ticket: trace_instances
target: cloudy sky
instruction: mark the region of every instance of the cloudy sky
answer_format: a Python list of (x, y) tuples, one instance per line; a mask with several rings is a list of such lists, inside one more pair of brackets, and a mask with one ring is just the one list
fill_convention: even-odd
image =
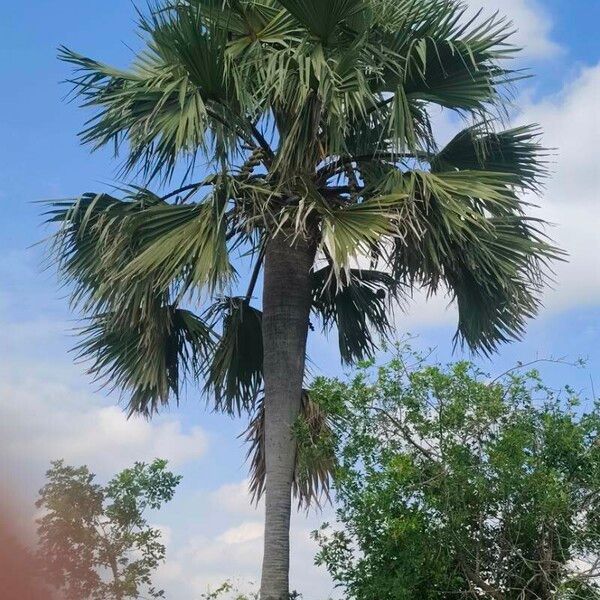
[[(114, 179), (114, 164), (107, 153), (91, 155), (78, 145), (75, 135), (85, 115), (63, 100), (66, 88), (58, 84), (68, 73), (55, 59), (55, 48), (62, 43), (82, 52), (124, 66), (131, 56), (135, 15), (130, 1), (37, 0), (33, 3), (8, 3), (0, 27), (0, 71), (4, 82), (0, 102), (0, 201), (4, 208), (0, 222), (0, 434), (3, 456), (0, 465), (0, 485), (20, 498), (24, 523), (32, 523), (35, 494), (50, 459), (62, 457), (74, 464), (88, 464), (102, 479), (136, 460), (164, 457), (185, 477), (174, 501), (153, 519), (163, 529), (168, 546), (168, 559), (159, 576), (170, 600), (190, 600), (229, 577), (237, 577), (243, 585), (256, 580), (261, 556), (261, 510), (251, 509), (246, 492), (244, 450), (237, 438), (245, 423), (206, 413), (203, 401), (190, 389), (181, 406), (149, 422), (125, 418), (116, 398), (100, 393), (71, 358), (74, 322), (52, 272), (43, 270), (43, 248), (33, 245), (48, 233), (40, 224), (39, 208), (33, 200), (74, 196), (84, 191), (106, 189)], [(596, 29), (600, 14), (599, 0), (472, 0), (473, 8), (483, 5), (488, 12), (499, 8), (518, 24), (517, 41), (525, 47), (521, 62), (537, 76), (522, 83), (513, 114), (514, 123), (537, 122), (545, 128), (545, 145), (557, 149), (553, 175), (540, 201), (539, 213), (555, 224), (550, 233), (570, 254), (570, 260), (556, 269), (556, 285), (546, 293), (544, 311), (529, 328), (526, 338), (482, 365), (491, 372), (500, 372), (518, 360), (557, 356), (588, 358), (587, 371), (553, 367), (546, 374), (555, 383), (570, 381), (591, 396), (592, 380), (600, 390), (600, 195), (598, 147), (600, 140), (600, 50)], [(420, 334), (419, 345), (436, 348), (435, 356), (441, 360), (451, 359), (454, 312), (441, 297), (427, 303), (417, 297), (408, 314), (398, 316), (398, 329)], [(311, 565), (315, 551), (308, 533), (330, 515), (314, 514), (296, 516), (293, 527), (293, 584), (309, 600), (325, 599), (333, 590), (327, 575)], [(339, 375), (335, 350), (317, 336), (311, 342), (311, 355), (318, 371)], [(451, 134), (452, 125), (443, 114), (437, 120), (441, 138)]]

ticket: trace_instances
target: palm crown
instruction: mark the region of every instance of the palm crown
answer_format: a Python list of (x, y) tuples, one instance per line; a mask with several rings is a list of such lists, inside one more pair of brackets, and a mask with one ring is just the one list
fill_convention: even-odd
[[(516, 50), (508, 42), (511, 26), (498, 17), (468, 19), (461, 1), (449, 0), (192, 0), (161, 5), (140, 20), (146, 44), (129, 70), (115, 69), (62, 48), (60, 58), (75, 65), (74, 90), (95, 112), (80, 136), (94, 148), (110, 144), (126, 154), (122, 173), (140, 176), (145, 185), (125, 187), (119, 197), (90, 193), (77, 199), (53, 202), (50, 219), (63, 223), (53, 243), (64, 276), (73, 283), (73, 301), (89, 316), (78, 351), (93, 360), (91, 372), (130, 394), (130, 411), (150, 414), (178, 394), (185, 379), (200, 380), (222, 410), (252, 409), (261, 393), (263, 361), (262, 314), (253, 297), (268, 240), (281, 235), (292, 244), (309, 238), (316, 247), (312, 279), (312, 310), (326, 331), (336, 328), (342, 361), (349, 362), (368, 356), (391, 329), (390, 305), (406, 299), (415, 287), (449, 290), (459, 309), (457, 340), (476, 350), (492, 352), (497, 344), (521, 336), (526, 320), (536, 313), (548, 262), (561, 254), (545, 240), (540, 222), (526, 215), (521, 193), (538, 190), (545, 171), (545, 157), (535, 125), (498, 132), (510, 84), (522, 75), (504, 66)], [(434, 104), (462, 115), (469, 126), (441, 149), (436, 144), (429, 110)], [(247, 290), (240, 287), (232, 256), (243, 253), (254, 261)], [(169, 184), (182, 164), (186, 169), (182, 186), (162, 195), (149, 191), (150, 183)], [(205, 161), (204, 178), (195, 177), (194, 164)]]

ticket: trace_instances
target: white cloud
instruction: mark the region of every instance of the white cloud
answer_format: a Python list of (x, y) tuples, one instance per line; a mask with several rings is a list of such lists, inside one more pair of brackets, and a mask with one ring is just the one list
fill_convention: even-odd
[[(31, 250), (11, 253), (0, 260), (0, 276), (9, 283), (0, 305), (0, 445), (3, 455), (2, 470), (20, 474), (24, 486), (42, 473), (50, 460), (60, 457), (74, 464), (87, 463), (92, 470), (102, 475), (110, 475), (137, 460), (151, 460), (156, 457), (166, 458), (176, 467), (205, 454), (208, 438), (200, 428), (185, 429), (179, 420), (169, 415), (162, 416), (150, 422), (139, 418), (127, 419), (122, 409), (114, 405), (114, 398), (108, 400), (92, 386), (82, 367), (73, 363), (73, 355), (66, 351), (76, 342), (73, 336), (74, 320), (68, 319), (63, 302), (57, 303), (49, 296), (46, 284), (36, 266), (40, 259)], [(39, 297), (47, 299), (40, 305)]]
[(263, 534), (263, 526), (262, 522), (255, 521), (253, 522), (246, 522), (236, 527), (230, 528), (218, 536), (217, 541), (221, 542), (227, 545), (237, 545), (255, 541), (261, 539)]
[(204, 455), (207, 445), (207, 436), (198, 426), (185, 431), (179, 420), (168, 415), (149, 421), (138, 418), (127, 419), (123, 410), (95, 391), (66, 352), (59, 333), (68, 324), (40, 316), (33, 321), (10, 322), (0, 315), (0, 445), (3, 456), (1, 476), (10, 478), (14, 485), (30, 493), (32, 484), (39, 485), (39, 478), (51, 459), (62, 458), (73, 464), (86, 464), (99, 475), (108, 476), (138, 460), (149, 461), (156, 457), (166, 458), (176, 467)]
[[(167, 562), (158, 575), (157, 581), (167, 592), (168, 597), (177, 600), (197, 596), (215, 588), (227, 580), (235, 581), (242, 592), (254, 592), (259, 581), (261, 560), (263, 549), (263, 524), (258, 522), (243, 522), (239, 525), (228, 529), (214, 538), (202, 535), (196, 536), (181, 548), (167, 549)], [(310, 532), (321, 524), (322, 519), (314, 517), (307, 522), (304, 516), (298, 515), (291, 531), (291, 587), (301, 592), (308, 598), (324, 598), (331, 597), (334, 591), (332, 582), (328, 574), (322, 569), (314, 566), (314, 559), (317, 549), (316, 545), (310, 538)]]
[[(167, 549), (167, 564), (160, 570), (158, 582), (173, 600), (195, 597), (214, 589), (227, 580), (232, 580), (240, 591), (248, 593), (256, 590), (259, 579), (263, 548), (263, 535), (262, 506), (257, 509), (250, 507), (250, 498), (246, 480), (223, 485), (206, 496), (207, 504), (200, 507), (202, 515), (211, 514), (210, 527), (219, 524), (223, 528), (212, 534), (201, 532), (186, 536), (184, 543)], [(291, 537), (291, 586), (304, 594), (305, 598), (323, 598), (332, 597), (334, 591), (330, 576), (322, 569), (313, 565), (317, 548), (309, 533), (319, 527), (323, 521), (335, 519), (331, 509), (322, 513), (294, 514), (292, 518)]]
[(598, 304), (600, 300), (600, 269), (597, 264), (600, 253), (600, 236), (597, 231), (600, 221), (600, 181), (598, 177), (597, 143), (600, 138), (600, 116), (597, 109), (600, 104), (600, 63), (581, 72), (575, 81), (567, 82), (563, 90), (556, 96), (525, 106), (518, 118), (518, 122), (536, 122), (541, 124), (544, 130), (544, 144), (548, 147), (556, 148), (556, 163), (544, 194), (539, 201), (540, 207), (539, 214), (556, 225), (549, 232), (557, 243), (569, 252), (568, 262), (556, 266), (556, 288), (545, 295), (548, 310), (557, 311), (577, 306)]
[(210, 494), (209, 498), (211, 507), (215, 510), (223, 511), (231, 515), (253, 518), (264, 509), (262, 501), (258, 507), (253, 503), (249, 490), (249, 478), (240, 482), (225, 484)]
[(411, 299), (406, 304), (404, 311), (396, 310), (395, 321), (399, 332), (403, 335), (406, 333), (414, 333), (417, 328), (423, 326), (431, 327), (442, 326), (456, 323), (458, 318), (458, 312), (455, 303), (450, 303), (451, 298), (442, 293), (429, 297), (424, 290), (418, 289), (413, 292)]
[(82, 394), (66, 384), (36, 379), (34, 375), (14, 379), (10, 373), (3, 373), (0, 389), (0, 407), (2, 414), (0, 429), (5, 457), (17, 463), (46, 463), (53, 458), (64, 458), (68, 463), (89, 464), (90, 468), (101, 473), (113, 473), (137, 460), (151, 460), (156, 457), (166, 458), (175, 466), (200, 457), (206, 451), (206, 436), (198, 426), (186, 432), (178, 420), (167, 417), (159, 418), (151, 422), (138, 418), (128, 419), (119, 407), (99, 405), (98, 396)]

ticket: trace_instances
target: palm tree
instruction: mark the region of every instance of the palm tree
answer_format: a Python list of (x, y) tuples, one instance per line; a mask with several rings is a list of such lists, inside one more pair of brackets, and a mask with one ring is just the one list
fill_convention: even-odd
[[(288, 598), (290, 491), (309, 501), (327, 484), (327, 460), (309, 475), (298, 470), (296, 424), (302, 409), (316, 428), (325, 426), (322, 416), (303, 391), (306, 347), (312, 313), (326, 332), (336, 329), (342, 361), (349, 363), (369, 356), (393, 327), (391, 307), (409, 298), (412, 290), (447, 291), (458, 306), (457, 342), (485, 353), (522, 334), (527, 320), (536, 314), (549, 263), (561, 255), (543, 236), (543, 223), (527, 216), (521, 193), (540, 190), (546, 160), (535, 125), (501, 131), (512, 83), (522, 76), (505, 65), (517, 50), (508, 43), (512, 26), (500, 17), (468, 19), (460, 0), (175, 0), (139, 16), (145, 46), (130, 69), (120, 71), (62, 47), (60, 57), (75, 66), (74, 92), (94, 114), (80, 135), (93, 149), (110, 144), (124, 156), (122, 173), (142, 183), (121, 188), (116, 195), (87, 193), (77, 199), (52, 202), (49, 219), (61, 223), (53, 246), (62, 276), (71, 287), (73, 303), (86, 316), (79, 356), (92, 359), (91, 373), (128, 394), (130, 412), (150, 415), (177, 398), (185, 381), (198, 381), (220, 410), (232, 412), (258, 411), (249, 432), (254, 454), (253, 492), (267, 496), (261, 596), (265, 600)], [(466, 128), (441, 150), (436, 144), (429, 110), (436, 105), (462, 117)], [(242, 278), (232, 264), (236, 255), (252, 266)], [(264, 274), (261, 309), (253, 296), (262, 270)], [(205, 161), (201, 178), (194, 175), (197, 161)], [(169, 193), (150, 192), (153, 184)]]

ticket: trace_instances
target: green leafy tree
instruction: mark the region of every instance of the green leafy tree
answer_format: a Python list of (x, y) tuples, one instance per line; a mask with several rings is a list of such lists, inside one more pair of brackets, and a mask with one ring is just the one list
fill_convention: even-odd
[(393, 600), (475, 598), (505, 600), (600, 599), (600, 402), (590, 403), (585, 412), (576, 393), (568, 387), (558, 392), (544, 385), (536, 371), (513, 371), (493, 380), (466, 361), (447, 366), (429, 365), (417, 354), (407, 354), (376, 370), (367, 363), (350, 382), (321, 379), (314, 384), (313, 397), (338, 422), (328, 442), (337, 449), (339, 465), (334, 487), (340, 504), (337, 526), (314, 532), (321, 545), (317, 561), (325, 565), (347, 598), (357, 600)]
[(161, 541), (161, 531), (148, 525), (145, 515), (146, 510), (157, 510), (166, 502), (170, 501), (181, 478), (166, 470), (167, 462), (158, 459), (149, 464), (139, 463), (119, 473), (105, 486), (95, 483), (95, 476), (84, 466), (78, 468), (65, 465), (63, 461), (55, 461), (47, 474), (47, 482), (41, 490), (36, 505), (44, 514), (37, 520), (39, 541), (38, 556), (46, 581), (54, 586), (66, 600), (117, 600), (164, 597), (164, 592), (152, 586), (152, 574), (165, 557), (165, 548)]
[(226, 581), (213, 591), (209, 591), (201, 595), (201, 600), (220, 600), (224, 598), (235, 600), (259, 600), (258, 594), (256, 592), (246, 593), (240, 592), (230, 581)]
[[(80, 138), (93, 149), (109, 145), (124, 157), (122, 176), (138, 176), (117, 195), (86, 193), (77, 199), (53, 202), (49, 219), (61, 225), (53, 246), (64, 281), (71, 283), (73, 302), (87, 317), (79, 352), (92, 360), (91, 373), (129, 394), (129, 412), (150, 415), (178, 397), (185, 380), (200, 381), (218, 409), (232, 413), (255, 410), (264, 396), (256, 441), (254, 490), (265, 491), (266, 515), (261, 597), (266, 600), (288, 597), (289, 529), (292, 487), (304, 502), (319, 494), (323, 471), (307, 478), (296, 470), (297, 444), (293, 426), (303, 406), (306, 346), (311, 312), (325, 331), (336, 330), (344, 363), (368, 357), (392, 325), (390, 307), (421, 286), (429, 292), (448, 291), (460, 311), (456, 340), (486, 352), (522, 334), (527, 320), (536, 314), (547, 263), (561, 254), (543, 237), (543, 223), (526, 216), (522, 193), (538, 190), (547, 168), (535, 125), (501, 130), (511, 85), (522, 76), (508, 65), (517, 50), (509, 43), (512, 26), (500, 17), (469, 19), (461, 0), (174, 0), (161, 3), (139, 20), (145, 46), (129, 69), (114, 68), (63, 47), (59, 56), (75, 67), (74, 92), (93, 113)], [(436, 142), (429, 108), (441, 107), (464, 118), (467, 128), (441, 149)], [(232, 262), (240, 253), (255, 262), (242, 278)], [(176, 175), (184, 178), (178, 188), (151, 192), (150, 185), (168, 185)], [(194, 165), (202, 160), (206, 168), (201, 179), (194, 175)], [(263, 273), (262, 304), (253, 296)]]

